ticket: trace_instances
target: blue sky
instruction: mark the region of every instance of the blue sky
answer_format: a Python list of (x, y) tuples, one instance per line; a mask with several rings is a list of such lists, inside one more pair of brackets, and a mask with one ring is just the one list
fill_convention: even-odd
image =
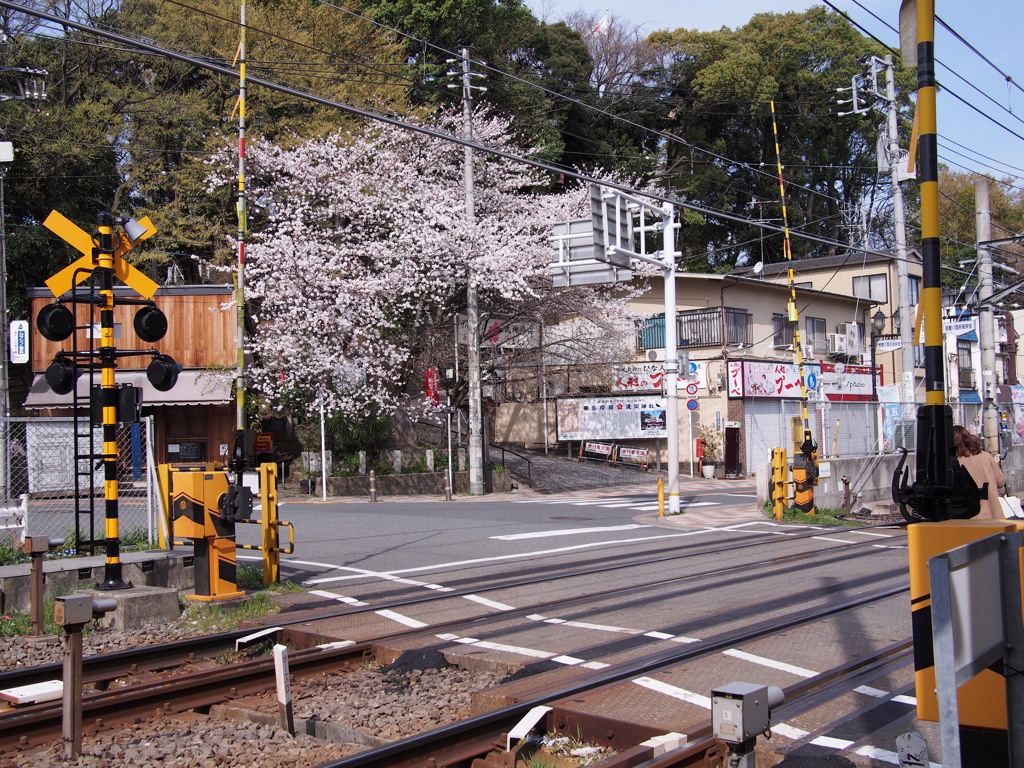
[[(989, 173), (999, 178), (1009, 175), (1019, 177), (1014, 183), (1024, 189), (1024, 91), (1008, 85), (1004, 77), (937, 24), (936, 37), (937, 78), (939, 82), (1021, 136), (1015, 136), (959, 102), (950, 94), (940, 93), (938, 105), (938, 131), (940, 138), (940, 161), (958, 169)], [(806, 0), (721, 0), (711, 3), (701, 0), (525, 0), (538, 17), (557, 22), (568, 11), (582, 9), (602, 16), (607, 8), (611, 14), (643, 27), (645, 32), (683, 27), (704, 30), (742, 26), (756, 13), (765, 11), (782, 12), (804, 10), (814, 4)], [(936, 0), (936, 14), (1017, 83), (1024, 88), (1024, 44), (1020, 41), (1024, 26), (1024, 3), (1020, 0), (983, 0), (979, 2)], [(900, 0), (831, 0), (834, 4), (886, 43), (898, 48), (898, 35), (872, 16), (872, 12), (896, 28)], [(966, 83), (941, 64), (947, 65), (972, 83)], [(995, 103), (976, 91), (972, 84), (994, 99)]]

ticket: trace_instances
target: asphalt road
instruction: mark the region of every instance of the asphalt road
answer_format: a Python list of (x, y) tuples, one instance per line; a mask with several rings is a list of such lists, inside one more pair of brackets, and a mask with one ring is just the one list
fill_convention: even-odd
[[(289, 498), (279, 507), (279, 517), (295, 525), (295, 554), (282, 558), (283, 577), (298, 581), (386, 573), (450, 569), (453, 564), (480, 561), (526, 560), (532, 557), (600, 548), (646, 547), (656, 540), (705, 529), (710, 533), (730, 523), (759, 519), (752, 483), (699, 480), (681, 487), (681, 515), (658, 518), (657, 486), (649, 481), (642, 485), (548, 495), (514, 494), (449, 502), (407, 498), (374, 503), (345, 499), (322, 501), (305, 498)], [(238, 543), (258, 543), (258, 526), (239, 526)]]

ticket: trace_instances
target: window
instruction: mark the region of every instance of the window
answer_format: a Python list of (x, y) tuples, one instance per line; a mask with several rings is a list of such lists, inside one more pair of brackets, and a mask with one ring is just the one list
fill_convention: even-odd
[(885, 274), (878, 274), (853, 278), (853, 292), (855, 296), (869, 299), (885, 303), (888, 303), (887, 278)]
[(919, 304), (921, 285), (921, 278), (914, 276), (909, 276), (909, 300), (910, 306), (915, 306)]
[(977, 383), (974, 368), (972, 364), (972, 349), (973, 345), (971, 341), (958, 339), (957, 344), (958, 365), (959, 385), (961, 389), (977, 389)]
[(774, 348), (780, 348), (784, 349), (793, 344), (793, 326), (785, 315), (779, 314), (773, 314), (773, 344)]
[(806, 336), (804, 343), (812, 345), (815, 350), (827, 351), (826, 321), (822, 318), (808, 317), (805, 320), (805, 332)]

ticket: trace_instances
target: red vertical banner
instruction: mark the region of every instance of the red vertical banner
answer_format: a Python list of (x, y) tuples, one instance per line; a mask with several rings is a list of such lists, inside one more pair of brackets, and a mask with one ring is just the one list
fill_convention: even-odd
[(438, 407), (440, 403), (439, 398), (439, 379), (438, 368), (425, 369), (424, 376), (424, 382), (425, 392), (428, 399), (433, 407)]

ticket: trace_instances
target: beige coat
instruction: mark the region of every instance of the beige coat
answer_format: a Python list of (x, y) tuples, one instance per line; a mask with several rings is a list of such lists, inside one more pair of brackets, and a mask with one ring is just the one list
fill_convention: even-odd
[(964, 457), (958, 457), (959, 463), (966, 468), (980, 490), (987, 481), (989, 489), (987, 503), (984, 498), (981, 503), (981, 508), (976, 518), (1005, 520), (998, 498), (1000, 492), (1004, 490), (1005, 484), (1005, 478), (995, 457), (983, 450), (980, 454)]

